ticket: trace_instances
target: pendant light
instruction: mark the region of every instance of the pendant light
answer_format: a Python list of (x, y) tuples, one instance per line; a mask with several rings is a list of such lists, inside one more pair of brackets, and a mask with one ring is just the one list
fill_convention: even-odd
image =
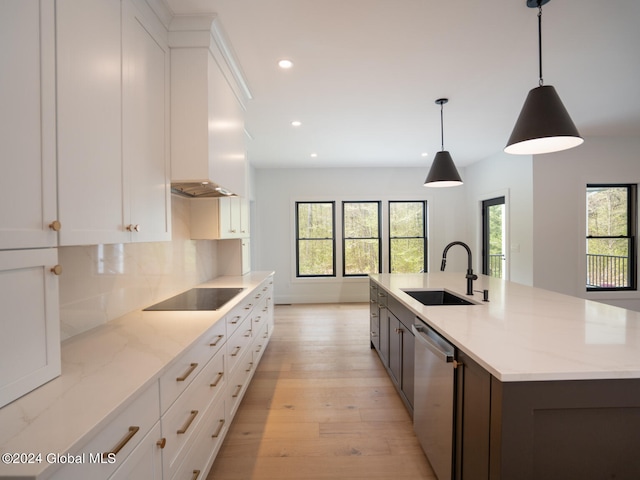
[(449, 152), (444, 150), (443, 121), (443, 105), (449, 101), (445, 98), (440, 98), (434, 102), (440, 105), (441, 109), (440, 118), (441, 116), (441, 146), (442, 150), (436, 154), (433, 162), (424, 184), (425, 187), (450, 187), (464, 184), (457, 170)]
[(527, 6), (531, 8), (538, 8), (539, 87), (530, 90), (504, 151), (510, 154), (541, 154), (564, 150), (575, 147), (583, 143), (583, 139), (580, 135), (553, 86), (544, 85), (542, 73), (542, 6), (551, 0), (527, 0)]

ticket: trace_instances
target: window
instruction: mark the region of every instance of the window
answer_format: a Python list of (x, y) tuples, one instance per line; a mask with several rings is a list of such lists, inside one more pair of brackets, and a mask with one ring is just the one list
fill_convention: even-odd
[(312, 277), (335, 276), (335, 202), (296, 202), (296, 265), (298, 277)]
[(483, 248), (482, 252), (483, 260), (483, 274), (499, 278), (504, 278), (504, 267), (506, 259), (505, 254), (506, 249), (505, 244), (505, 230), (506, 226), (505, 209), (505, 196), (482, 201), (482, 230)]
[(587, 207), (587, 226), (586, 247), (587, 261), (586, 284), (587, 290), (636, 290), (635, 234), (636, 228), (636, 185), (587, 185), (586, 199)]
[(389, 201), (389, 260), (391, 273), (418, 273), (426, 270), (426, 221), (426, 201)]
[(381, 238), (380, 211), (380, 202), (366, 202), (343, 202), (343, 268), (344, 276), (358, 276), (380, 272), (380, 250)]

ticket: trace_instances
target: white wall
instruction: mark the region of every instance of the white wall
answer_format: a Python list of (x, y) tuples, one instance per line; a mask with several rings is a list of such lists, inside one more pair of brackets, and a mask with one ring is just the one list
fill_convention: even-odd
[[(252, 266), (256, 270), (276, 270), (275, 297), (277, 303), (352, 302), (368, 300), (367, 279), (343, 278), (339, 276), (341, 265), (337, 265), (338, 277), (329, 279), (295, 279), (295, 257), (294, 205), (296, 201), (322, 200), (326, 201), (361, 200), (428, 200), (428, 250), (430, 270), (438, 269), (443, 248), (449, 242), (455, 240), (466, 240), (466, 206), (464, 200), (464, 187), (441, 189), (424, 188), (423, 184), (428, 170), (419, 168), (269, 169), (256, 169), (254, 179), (256, 207), (252, 240), (255, 250)], [(447, 270), (464, 271), (466, 267), (466, 257), (462, 251), (450, 253)], [(383, 262), (388, 258), (383, 249)]]
[(588, 298), (640, 311), (640, 295), (636, 292), (585, 292), (586, 255), (586, 183), (640, 183), (640, 138), (587, 138), (582, 146), (567, 151), (537, 156), (533, 159), (533, 201), (535, 206), (533, 218), (534, 264), (533, 281), (536, 286), (584, 298)]
[(533, 189), (532, 156), (517, 156), (500, 153), (488, 159), (472, 164), (466, 168), (465, 186), (466, 190), (466, 207), (469, 213), (468, 236), (473, 239), (475, 267), (481, 273), (482, 260), (481, 255), (482, 246), (481, 201), (505, 195), (507, 228), (507, 249), (506, 253), (507, 259), (508, 280), (528, 285), (533, 285), (533, 207), (532, 203)]

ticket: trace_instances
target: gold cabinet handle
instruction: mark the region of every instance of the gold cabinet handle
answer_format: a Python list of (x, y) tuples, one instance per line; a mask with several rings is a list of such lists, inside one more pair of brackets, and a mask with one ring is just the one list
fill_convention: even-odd
[(210, 387), (217, 387), (217, 386), (223, 377), (224, 376), (224, 372), (218, 372), (217, 376), (213, 383), (210, 384)]
[(224, 335), (218, 335), (216, 340), (214, 342), (210, 343), (210, 346), (213, 347), (217, 346), (220, 341), (224, 338)]
[(246, 310), (250, 310), (253, 306), (252, 304), (248, 304), (243, 308)]
[(50, 271), (54, 274), (58, 276), (61, 275), (63, 270), (61, 265), (58, 264), (51, 268)]
[(262, 349), (262, 344), (259, 344), (256, 350), (254, 351), (257, 353), (259, 353)]
[(162, 437), (164, 438), (162, 438), (156, 442), (156, 444), (160, 449), (164, 449), (166, 445), (166, 438)]
[(201, 472), (200, 470), (193, 470), (193, 475), (191, 480), (197, 480)]
[(246, 338), (247, 338), (251, 336), (252, 330), (250, 329), (248, 330), (247, 330), (243, 336)]
[(139, 431), (140, 427), (136, 426), (130, 426), (127, 433), (109, 452), (106, 452), (102, 455), (105, 457), (112, 455), (117, 455), (122, 449), (136, 434)]
[(212, 438), (218, 438), (224, 426), (225, 422), (225, 420), (220, 418), (218, 427), (216, 430), (212, 435)]
[(247, 367), (246, 372), (250, 372), (252, 370), (253, 366), (253, 362), (249, 362), (248, 365), (248, 369)]
[(177, 434), (185, 434), (198, 414), (198, 410), (192, 410), (189, 417), (181, 429), (177, 430)]
[(59, 232), (61, 229), (61, 223), (57, 220), (56, 220), (49, 224), (49, 228), (54, 231)]
[(233, 325), (237, 324), (241, 317), (239, 316), (235, 316), (233, 320), (232, 319), (231, 324), (233, 324)]
[(237, 398), (239, 395), (242, 388), (242, 385), (238, 385), (236, 386), (236, 390), (232, 396), (233, 398)]
[(189, 367), (185, 373), (180, 377), (176, 377), (176, 381), (180, 382), (185, 381), (192, 372), (197, 368), (198, 364), (199, 363), (191, 363)]
[(395, 331), (398, 334), (400, 334), (404, 332), (404, 329), (400, 328), (396, 328)]
[(237, 356), (241, 349), (241, 348), (242, 347), (238, 346), (236, 348), (235, 346), (235, 351), (230, 355), (233, 357)]

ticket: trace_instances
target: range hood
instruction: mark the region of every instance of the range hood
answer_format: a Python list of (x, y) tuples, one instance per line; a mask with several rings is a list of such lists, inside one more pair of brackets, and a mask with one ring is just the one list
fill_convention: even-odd
[(248, 169), (244, 117), (247, 103), (251, 97), (241, 70), (217, 16), (179, 16), (171, 21), (169, 36), (171, 51), (171, 184), (173, 193), (189, 197), (218, 197), (235, 195), (246, 198), (248, 187), (247, 181)]
[(200, 197), (218, 197), (235, 196), (234, 193), (212, 182), (171, 182), (171, 192), (183, 196), (191, 198)]

